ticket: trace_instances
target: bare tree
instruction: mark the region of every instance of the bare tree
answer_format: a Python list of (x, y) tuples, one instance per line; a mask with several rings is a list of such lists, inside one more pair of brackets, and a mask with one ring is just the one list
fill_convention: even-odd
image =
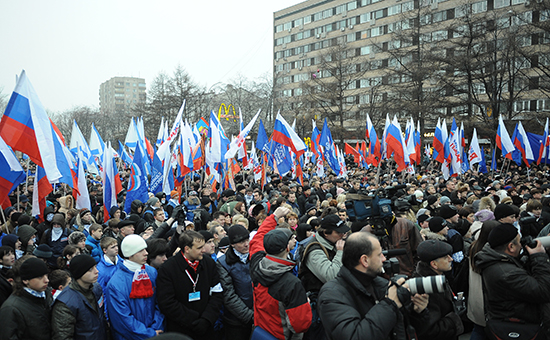
[(351, 48), (342, 40), (337, 38), (330, 40), (332, 45), (313, 58), (313, 65), (309, 67), (310, 79), (302, 82), (303, 99), (307, 102), (306, 106), (320, 114), (320, 118), (326, 117), (331, 126), (332, 134), (337, 139), (343, 140), (345, 132), (345, 121), (350, 119), (355, 121), (359, 115), (358, 109), (361, 80), (366, 72), (370, 70), (371, 65), (364, 56), (361, 56), (360, 50)]

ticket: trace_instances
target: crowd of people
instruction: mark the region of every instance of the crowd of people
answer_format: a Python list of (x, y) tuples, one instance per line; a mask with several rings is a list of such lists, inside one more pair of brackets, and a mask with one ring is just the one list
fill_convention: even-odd
[[(550, 174), (547, 166), (528, 169), (512, 165), (504, 172), (483, 174), (472, 171), (446, 180), (428, 165), (416, 174), (388, 174), (383, 161), (379, 169), (352, 168), (346, 178), (318, 177), (306, 167), (303, 181), (272, 173), (265, 187), (253, 181), (253, 174), (243, 171), (235, 176), (235, 189), (215, 190), (198, 174), (170, 193), (149, 194), (147, 202), (133, 201), (129, 212), (124, 212), (125, 189), (118, 194), (118, 204), (107, 210), (109, 219), (105, 219), (101, 183), (89, 176), (90, 208), (76, 209), (73, 196), (62, 188), (47, 196), (47, 206), (39, 218), (31, 216), (32, 183), (21, 187), (11, 197), (13, 205), (3, 210), (0, 238), (0, 339), (147, 339), (155, 336), (178, 339), (414, 339), (457, 339), (462, 334), (471, 332), (471, 339), (504, 339), (514, 332), (535, 340), (550, 336), (550, 261), (542, 237), (550, 235)], [(390, 211), (377, 212), (385, 202), (389, 202)], [(126, 187), (129, 173), (121, 172), (122, 181)]]

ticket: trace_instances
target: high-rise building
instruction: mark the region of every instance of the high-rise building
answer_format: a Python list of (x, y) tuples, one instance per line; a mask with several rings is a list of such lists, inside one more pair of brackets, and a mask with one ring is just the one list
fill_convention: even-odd
[(310, 127), (312, 117), (319, 120), (328, 115), (334, 125), (341, 125), (345, 130), (364, 129), (366, 113), (383, 125), (387, 113), (403, 118), (411, 116), (422, 123), (422, 130), (433, 130), (438, 117), (452, 117), (469, 122), (470, 126), (479, 123), (496, 128), (497, 114), (504, 114), (505, 120), (530, 119), (531, 114), (549, 110), (550, 40), (550, 9), (540, 9), (541, 1), (525, 0), (308, 0), (274, 13), (274, 49), (273, 60), (275, 108), (307, 120)]
[(100, 85), (99, 95), (100, 101), (100, 111), (107, 113), (114, 113), (125, 112), (134, 106), (145, 103), (146, 101), (146, 84), (145, 79), (132, 77), (113, 77)]

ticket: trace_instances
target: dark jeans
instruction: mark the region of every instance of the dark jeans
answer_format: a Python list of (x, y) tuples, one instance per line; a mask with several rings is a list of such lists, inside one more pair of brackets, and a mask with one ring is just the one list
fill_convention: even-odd
[(252, 328), (252, 322), (250, 322), (245, 325), (236, 325), (224, 324), (225, 336), (226, 340), (249, 340), (251, 336)]

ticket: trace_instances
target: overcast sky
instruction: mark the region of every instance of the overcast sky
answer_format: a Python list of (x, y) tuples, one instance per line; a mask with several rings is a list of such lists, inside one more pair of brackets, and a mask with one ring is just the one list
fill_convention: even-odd
[(300, 0), (257, 1), (251, 0), (220, 1), (160, 0), (100, 0), (86, 1), (64, 0), (19, 0), (0, 2), (0, 87), (2, 94), (10, 96), (15, 86), (15, 76), (25, 69), (44, 106), (54, 112), (63, 111), (79, 105), (99, 107), (99, 85), (114, 76), (130, 76), (146, 78), (147, 87), (160, 71), (171, 73), (178, 64), (185, 68), (196, 82), (208, 87), (218, 82), (228, 82), (240, 74), (252, 79), (272, 71), (273, 35), (273, 13), (303, 1)]

